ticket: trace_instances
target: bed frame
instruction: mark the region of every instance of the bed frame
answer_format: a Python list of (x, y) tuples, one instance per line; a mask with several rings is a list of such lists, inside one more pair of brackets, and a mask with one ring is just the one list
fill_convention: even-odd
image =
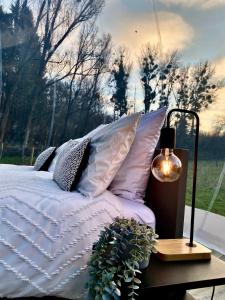
[[(187, 150), (179, 149), (175, 149), (174, 152), (180, 159), (182, 163), (182, 173), (178, 181), (171, 183), (162, 183), (158, 181), (154, 178), (152, 174), (150, 176), (147, 190), (145, 199), (146, 205), (152, 209), (156, 216), (156, 231), (160, 238), (181, 238), (183, 235), (183, 228), (184, 216), (185, 200), (186, 184), (187, 176), (188, 158), (188, 154)], [(64, 298), (50, 297), (42, 297), (41, 300), (59, 300)], [(32, 298), (13, 298), (20, 300), (27, 300)], [(156, 155), (160, 152), (157, 150), (154, 155)], [(2, 300), (7, 300), (7, 298), (2, 298)]]

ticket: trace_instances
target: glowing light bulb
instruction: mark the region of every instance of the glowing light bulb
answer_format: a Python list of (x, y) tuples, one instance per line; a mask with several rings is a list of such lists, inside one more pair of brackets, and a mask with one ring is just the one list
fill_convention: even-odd
[(167, 159), (163, 161), (162, 162), (162, 170), (165, 175), (168, 176), (170, 172), (171, 168), (171, 162)]
[(182, 168), (182, 165), (180, 159), (174, 154), (172, 149), (166, 148), (162, 149), (160, 154), (155, 157), (153, 161), (151, 166), (152, 172), (155, 178), (160, 181), (163, 182), (172, 182), (178, 180), (180, 176)]

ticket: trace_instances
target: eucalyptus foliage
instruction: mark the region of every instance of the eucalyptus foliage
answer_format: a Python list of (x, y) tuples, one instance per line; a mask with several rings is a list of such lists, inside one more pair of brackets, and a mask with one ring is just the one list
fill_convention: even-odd
[(101, 231), (99, 240), (94, 245), (92, 255), (88, 264), (89, 266), (89, 274), (90, 276), (88, 284), (89, 290), (89, 294), (92, 299), (99, 300), (119, 299), (121, 295), (121, 287), (122, 285), (127, 287), (128, 293), (127, 298), (133, 300), (138, 295), (137, 291), (141, 282), (137, 275), (141, 273), (139, 263), (149, 258), (150, 253), (154, 251), (155, 240), (157, 237), (153, 229), (145, 225), (141, 225), (133, 219), (116, 218), (112, 224), (107, 228), (105, 227), (103, 231)]

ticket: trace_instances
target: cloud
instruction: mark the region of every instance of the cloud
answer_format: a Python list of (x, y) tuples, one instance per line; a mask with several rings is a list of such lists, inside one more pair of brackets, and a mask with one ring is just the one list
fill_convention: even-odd
[(187, 0), (189, 1), (181, 0), (160, 0), (160, 2), (168, 6), (175, 5), (181, 5), (185, 7), (194, 7), (206, 10), (222, 6), (225, 6), (225, 0)]
[(218, 59), (213, 62), (213, 64), (215, 67), (215, 76), (217, 80), (221, 80), (225, 78), (225, 57), (221, 57), (223, 58)]
[[(118, 6), (113, 6), (112, 8), (108, 7), (105, 12), (102, 21), (104, 24), (104, 31), (111, 32), (113, 41), (116, 46), (125, 46), (130, 52), (132, 56), (139, 53), (142, 46), (148, 42), (152, 44), (157, 44), (159, 41), (159, 37), (157, 30), (154, 16), (152, 12), (146, 13), (146, 12), (134, 15), (133, 13), (121, 8), (121, 11)], [(188, 24), (180, 15), (173, 13), (164, 11), (160, 11), (158, 14), (159, 24), (161, 35), (163, 50), (181, 50), (189, 46), (194, 36), (194, 31), (190, 24)], [(113, 18), (111, 13), (114, 9)]]

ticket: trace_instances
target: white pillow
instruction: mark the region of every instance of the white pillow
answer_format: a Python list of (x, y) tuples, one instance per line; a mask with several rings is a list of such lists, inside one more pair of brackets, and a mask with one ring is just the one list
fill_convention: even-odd
[(160, 134), (160, 130), (163, 125), (166, 114), (166, 107), (154, 112), (148, 113), (142, 116), (139, 125), (137, 129), (135, 138), (130, 150), (127, 156), (118, 172), (115, 176), (109, 188), (112, 193), (126, 199), (131, 200), (143, 202), (148, 181), (150, 172), (150, 167), (152, 159)]
[(140, 113), (137, 113), (130, 116), (122, 118), (104, 127), (92, 136), (90, 147), (90, 153), (87, 168), (83, 171), (81, 179), (78, 185), (78, 191), (85, 195), (92, 196), (97, 196), (104, 192), (110, 184), (121, 165), (128, 153), (135, 136), (136, 130), (140, 117)]

